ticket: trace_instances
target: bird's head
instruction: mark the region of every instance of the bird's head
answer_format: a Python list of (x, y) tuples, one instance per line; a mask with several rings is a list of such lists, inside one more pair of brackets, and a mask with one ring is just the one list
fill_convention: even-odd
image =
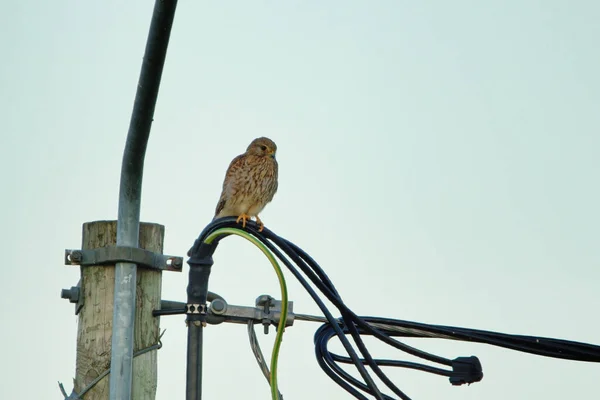
[(275, 158), (277, 147), (275, 143), (271, 139), (264, 137), (259, 137), (261, 138), (254, 139), (247, 148), (246, 153), (251, 155), (258, 156)]

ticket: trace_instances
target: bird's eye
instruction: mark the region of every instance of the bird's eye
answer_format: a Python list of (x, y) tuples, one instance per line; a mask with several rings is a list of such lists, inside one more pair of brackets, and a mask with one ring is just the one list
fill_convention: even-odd
[(262, 151), (266, 151), (267, 147), (264, 145), (260, 146), (260, 147)]

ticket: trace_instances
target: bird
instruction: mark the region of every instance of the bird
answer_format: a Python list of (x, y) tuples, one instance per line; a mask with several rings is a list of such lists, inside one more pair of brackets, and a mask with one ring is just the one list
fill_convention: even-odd
[(273, 198), (278, 188), (278, 164), (276, 158), (277, 145), (270, 139), (265, 137), (260, 137), (253, 140), (247, 148), (245, 153), (239, 155), (232, 160), (226, 172), (222, 188), (222, 192), (216, 207), (214, 220), (222, 217), (231, 216), (237, 217), (236, 224), (242, 222), (242, 227), (245, 228), (246, 222), (254, 217), (259, 227), (259, 232), (263, 232), (264, 226), (258, 215)]

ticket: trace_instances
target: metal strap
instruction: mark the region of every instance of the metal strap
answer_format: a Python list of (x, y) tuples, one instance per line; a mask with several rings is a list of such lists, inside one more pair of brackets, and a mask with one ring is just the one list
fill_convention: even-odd
[(111, 246), (94, 249), (78, 250), (65, 249), (65, 265), (74, 265), (87, 266), (113, 264), (120, 262), (127, 262), (134, 263), (140, 266), (153, 269), (174, 271), (181, 272), (183, 264), (183, 257), (165, 255), (156, 253), (140, 248), (124, 246)]

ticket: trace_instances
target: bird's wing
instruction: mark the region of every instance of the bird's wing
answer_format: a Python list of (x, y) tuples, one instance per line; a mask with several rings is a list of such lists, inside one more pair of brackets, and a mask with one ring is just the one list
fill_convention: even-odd
[(245, 154), (241, 154), (234, 158), (231, 162), (226, 172), (223, 184), (222, 192), (215, 211), (215, 218), (226, 206), (228, 201), (235, 192), (237, 191), (236, 186), (240, 179), (236, 179), (242, 169), (244, 162)]
[(278, 162), (275, 160), (274, 164), (273, 185), (272, 193), (269, 199), (269, 203), (273, 198), (278, 189)]

